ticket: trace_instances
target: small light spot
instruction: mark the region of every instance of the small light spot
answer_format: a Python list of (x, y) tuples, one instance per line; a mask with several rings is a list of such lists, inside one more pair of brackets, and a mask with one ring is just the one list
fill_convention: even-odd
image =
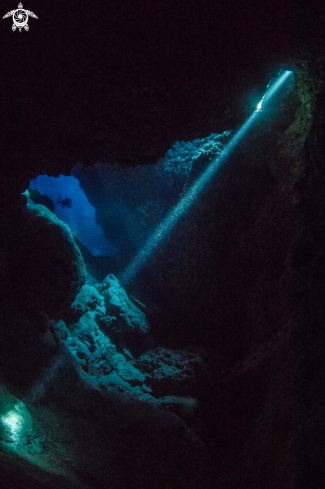
[(15, 408), (4, 415), (1, 416), (0, 420), (1, 422), (9, 433), (8, 433), (14, 443), (16, 444), (19, 442), (24, 423), (24, 417), (15, 410), (17, 406)]

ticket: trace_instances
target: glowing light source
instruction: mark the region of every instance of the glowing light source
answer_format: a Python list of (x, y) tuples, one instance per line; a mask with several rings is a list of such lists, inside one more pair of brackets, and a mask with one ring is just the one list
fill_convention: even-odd
[(262, 105), (264, 98), (264, 96), (257, 106), (256, 112), (258, 112), (262, 110)]
[(258, 108), (245, 123), (235, 135), (219, 156), (213, 160), (205, 171), (182, 198), (179, 203), (175, 206), (169, 214), (161, 223), (147, 242), (144, 247), (140, 250), (131, 263), (124, 271), (119, 278), (122, 285), (126, 285), (137, 273), (147, 259), (151, 256), (158, 246), (189, 208), (215, 174), (218, 169), (247, 132), (262, 109), (262, 104), (269, 101), (286, 80), (292, 73), (291, 71), (285, 71), (280, 77), (270, 84), (264, 96), (258, 105)]
[(23, 429), (24, 425), (24, 417), (17, 411), (19, 406), (15, 406), (14, 409), (5, 414), (1, 416), (0, 420), (1, 422), (9, 433), (10, 437), (16, 445), (20, 440), (21, 433)]
[(277, 91), (279, 89), (292, 73), (293, 72), (289, 70), (285, 70), (275, 81), (270, 82), (267, 87), (267, 89), (263, 97), (257, 106), (256, 112), (258, 112), (262, 111), (263, 102), (264, 103), (266, 103), (270, 101), (270, 100), (274, 95)]

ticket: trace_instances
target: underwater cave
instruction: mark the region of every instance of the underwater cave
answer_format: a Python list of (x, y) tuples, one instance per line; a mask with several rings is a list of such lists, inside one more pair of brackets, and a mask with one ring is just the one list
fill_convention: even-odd
[[(324, 388), (324, 247), (325, 227), (323, 125), (324, 92), (321, 47), (315, 39), (296, 47), (296, 23), (288, 35), (274, 16), (278, 31), (273, 56), (262, 62), (262, 55), (270, 54), (271, 41), (255, 48), (260, 34), (253, 31), (247, 41), (254, 50), (240, 61), (243, 31), (236, 42), (222, 30), (233, 50), (231, 67), (238, 61), (238, 76), (217, 50), (220, 65), (211, 84), (208, 76), (199, 84), (192, 68), (210, 67), (213, 8), (205, 38), (187, 18), (191, 51), (183, 45), (181, 30), (169, 28), (161, 39), (153, 36), (163, 57), (176, 56), (165, 74), (149, 49), (145, 57), (137, 46), (148, 46), (144, 33), (151, 15), (149, 7), (136, 17), (144, 29), (140, 38), (131, 20), (126, 21), (132, 56), (123, 58), (111, 51), (107, 69), (95, 40), (94, 49), (86, 36), (78, 47), (61, 28), (60, 33), (69, 44), (48, 45), (61, 80), (70, 80), (52, 88), (52, 64), (42, 55), (46, 68), (43, 89), (33, 97), (34, 71), (27, 71), (27, 91), (36, 105), (28, 110), (26, 99), (14, 99), (5, 119), (1, 202), (0, 393), (0, 487), (19, 489), (154, 489), (303, 489), (321, 488), (324, 472)], [(171, 37), (181, 53), (194, 52), (190, 65), (182, 64), (166, 42)], [(111, 77), (117, 88), (112, 95), (105, 91), (103, 81)], [(75, 60), (76, 51), (89, 73), (81, 75)], [(22, 80), (6, 85), (7, 94), (16, 93)], [(32, 60), (29, 47), (20, 45), (28, 61)], [(119, 37), (121, 31), (111, 24), (111, 35)], [(42, 91), (57, 101), (48, 103)], [(118, 12), (123, 19), (130, 6)], [(80, 29), (70, 20), (73, 34)], [(133, 74), (132, 80), (125, 76), (128, 68)], [(223, 69), (226, 78), (216, 78)]]

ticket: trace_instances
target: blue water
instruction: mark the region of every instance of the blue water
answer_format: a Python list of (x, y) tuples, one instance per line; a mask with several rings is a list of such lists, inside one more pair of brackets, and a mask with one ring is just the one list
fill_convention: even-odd
[[(30, 182), (30, 190), (37, 190), (40, 194), (48, 196), (54, 204), (54, 211), (57, 217), (68, 225), (72, 232), (85, 247), (95, 256), (107, 256), (116, 257), (116, 250), (106, 237), (103, 230), (96, 222), (96, 213), (95, 208), (91, 205), (82, 189), (79, 185), (79, 181), (73, 176), (60, 176), (56, 178), (45, 175), (41, 175)], [(71, 198), (71, 207), (58, 203), (59, 195), (61, 202)]]

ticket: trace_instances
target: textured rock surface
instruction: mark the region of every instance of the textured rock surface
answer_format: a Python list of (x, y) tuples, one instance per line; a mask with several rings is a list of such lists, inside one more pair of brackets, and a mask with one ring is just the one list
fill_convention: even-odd
[[(132, 322), (141, 319), (141, 324), (147, 324), (145, 314), (135, 307), (114, 276), (108, 276), (103, 282), (95, 287), (84, 285), (71, 306), (73, 313), (71, 317), (78, 313), (78, 321), (67, 324), (62, 320), (50, 323), (50, 331), (56, 343), (66, 345), (82, 369), (88, 376), (88, 381), (104, 392), (113, 392), (122, 393), (132, 399), (136, 399), (153, 404), (161, 409), (173, 412), (186, 419), (192, 418), (197, 411), (197, 400), (186, 396), (193, 396), (198, 390), (198, 378), (203, 366), (206, 354), (204, 350), (197, 349), (179, 350), (175, 351), (162, 348), (146, 351), (136, 361), (127, 350), (123, 349), (123, 354), (118, 352), (114, 343), (109, 337), (112, 331), (109, 326), (113, 325), (116, 319), (106, 315), (105, 294), (109, 286), (113, 286), (112, 296), (122, 304), (122, 309)], [(130, 304), (133, 306), (129, 313)], [(114, 295), (117, 289), (118, 293)]]
[(151, 388), (156, 397), (171, 395), (178, 396), (190, 395), (195, 389), (198, 374), (203, 365), (205, 354), (204, 350), (194, 350), (190, 351), (184, 350), (178, 350), (174, 351), (163, 348), (156, 348), (156, 349), (145, 352), (135, 361), (135, 366), (147, 375), (146, 382)]
[(95, 377), (108, 374), (112, 370), (116, 363), (115, 357), (116, 353), (115, 347), (99, 328), (94, 317), (94, 313), (87, 311), (74, 325), (70, 326), (71, 336), (68, 336), (65, 342), (73, 353), (78, 359), (81, 366), (86, 372)]
[(76, 311), (77, 313), (81, 315), (90, 310), (94, 310), (100, 301), (100, 297), (96, 288), (85, 284), (81, 289), (76, 299), (71, 306), (72, 310)]
[(118, 355), (117, 362), (117, 372), (120, 377), (127, 382), (132, 386), (141, 385), (145, 382), (146, 378), (144, 374), (137, 368), (132, 365), (126, 361), (123, 355)]
[(193, 168), (194, 161), (203, 156), (207, 156), (211, 159), (219, 155), (231, 138), (231, 131), (226, 131), (221, 134), (212, 134), (207, 137), (190, 141), (179, 141), (174, 144), (172, 148), (167, 151), (164, 157), (164, 166), (167, 172), (186, 175), (190, 174)]
[(104, 300), (106, 311), (106, 315), (114, 318), (110, 327), (111, 331), (119, 338), (126, 338), (135, 335), (143, 335), (149, 331), (149, 326), (145, 315), (131, 300), (114, 275), (108, 275), (104, 281), (98, 286), (98, 291), (104, 296)]

